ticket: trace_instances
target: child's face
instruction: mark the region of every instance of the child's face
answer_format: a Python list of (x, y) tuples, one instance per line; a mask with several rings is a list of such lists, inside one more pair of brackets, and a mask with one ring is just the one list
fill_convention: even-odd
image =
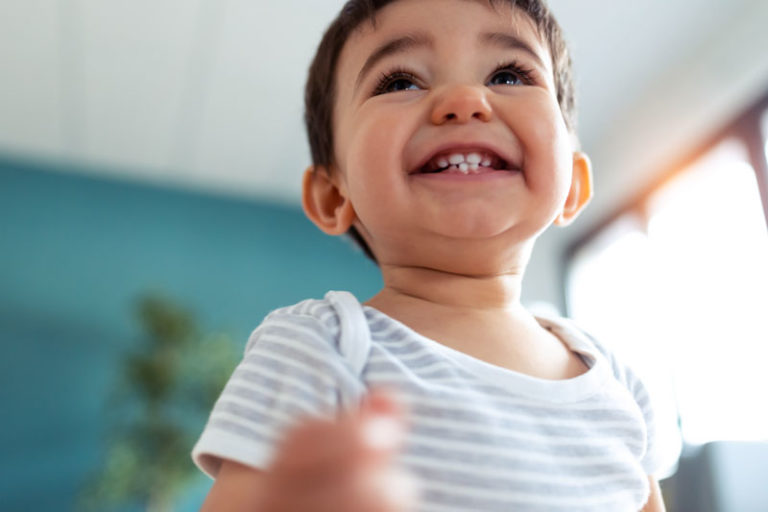
[[(571, 185), (573, 162), (571, 140), (556, 98), (550, 54), (528, 16), (500, 2), (496, 10), (483, 1), (455, 0), (400, 0), (379, 11), (375, 28), (367, 23), (350, 37), (342, 52), (337, 72), (337, 96), (334, 113), (335, 175), (340, 192), (354, 208), (354, 221), (381, 263), (421, 264), (426, 254), (433, 254), (441, 263), (457, 251), (466, 259), (474, 246), (488, 261), (496, 257), (495, 248), (519, 247), (532, 242), (561, 212)], [(445, 165), (444, 159), (465, 157), (471, 162), (473, 152), (492, 166), (466, 172), (455, 168), (436, 173), (422, 171)]]

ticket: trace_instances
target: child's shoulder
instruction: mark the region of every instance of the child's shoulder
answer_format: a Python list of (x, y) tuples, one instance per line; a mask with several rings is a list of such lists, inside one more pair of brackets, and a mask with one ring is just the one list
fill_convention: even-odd
[(324, 298), (309, 298), (294, 304), (280, 307), (267, 314), (259, 328), (274, 321), (290, 321), (311, 318), (324, 324), (328, 323), (332, 325), (337, 322), (337, 315), (332, 302), (329, 298), (330, 291)]
[(635, 395), (644, 392), (642, 383), (637, 375), (627, 363), (620, 358), (610, 346), (610, 340), (604, 342), (571, 319), (564, 317), (545, 315), (537, 317), (539, 322), (557, 333), (561, 339), (567, 343), (571, 349), (589, 356), (593, 359), (601, 359), (612, 374), (614, 379), (622, 384)]
[(281, 343), (293, 349), (301, 346), (319, 351), (328, 352), (328, 355), (338, 356), (352, 367), (353, 371), (359, 371), (367, 355), (370, 344), (367, 322), (361, 305), (352, 293), (341, 291), (330, 291), (321, 299), (307, 299), (295, 304), (277, 309), (268, 314), (251, 335), (245, 349), (246, 355), (258, 345)]
[(251, 334), (246, 352), (260, 338), (276, 333), (286, 333), (298, 330), (326, 338), (334, 338), (339, 329), (339, 316), (331, 300), (326, 296), (320, 299), (316, 298), (306, 299), (294, 304), (281, 307), (274, 310), (267, 314), (262, 321)]

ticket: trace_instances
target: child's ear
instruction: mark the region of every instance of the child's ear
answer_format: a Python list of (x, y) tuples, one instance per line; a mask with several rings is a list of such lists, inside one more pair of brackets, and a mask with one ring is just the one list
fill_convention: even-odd
[(323, 166), (310, 166), (305, 172), (303, 180), (302, 205), (306, 216), (326, 234), (335, 235), (345, 234), (356, 219), (356, 214), (344, 188), (338, 179), (334, 179), (329, 169)]
[(571, 186), (563, 208), (561, 212), (555, 220), (555, 224), (559, 226), (566, 226), (572, 222), (589, 202), (593, 195), (591, 162), (585, 153), (577, 151), (573, 153), (573, 165)]

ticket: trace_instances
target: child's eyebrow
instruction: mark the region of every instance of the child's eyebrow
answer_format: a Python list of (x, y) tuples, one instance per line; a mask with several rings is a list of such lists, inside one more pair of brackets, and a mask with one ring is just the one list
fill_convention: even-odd
[(362, 82), (366, 75), (376, 63), (386, 57), (394, 54), (401, 53), (414, 48), (426, 46), (433, 47), (433, 42), (431, 38), (425, 34), (421, 33), (413, 33), (386, 42), (377, 47), (366, 60), (366, 61), (357, 77), (355, 89)]
[(509, 33), (497, 32), (487, 32), (481, 34), (479, 38), (482, 42), (505, 49), (519, 49), (529, 54), (542, 68), (546, 68), (539, 55), (525, 40)]

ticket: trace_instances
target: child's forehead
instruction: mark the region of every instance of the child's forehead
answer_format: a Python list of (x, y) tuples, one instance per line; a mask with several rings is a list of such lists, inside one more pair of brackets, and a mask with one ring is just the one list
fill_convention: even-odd
[(352, 53), (358, 54), (369, 52), (384, 42), (405, 35), (425, 39), (430, 43), (434, 36), (450, 35), (447, 39), (455, 38), (454, 34), (460, 34), (470, 31), (501, 34), (506, 32), (535, 49), (543, 61), (549, 62), (551, 57), (549, 46), (533, 19), (509, 0), (396, 0), (381, 8), (352, 31), (344, 45), (340, 57), (340, 68), (349, 62)]
[[(448, 14), (464, 11), (469, 8), (473, 11), (484, 11), (489, 15), (487, 19), (480, 21), (475, 17), (462, 17), (462, 28), (466, 29), (479, 22), (487, 24), (493, 21), (499, 27), (512, 32), (529, 34), (540, 42), (544, 42), (534, 21), (526, 12), (509, 0), (394, 0), (378, 10), (369, 18), (361, 23), (350, 35), (350, 39), (373, 39), (384, 36), (389, 32), (400, 30), (425, 28), (422, 19), (433, 20), (435, 11), (429, 8), (438, 5), (440, 14)], [(449, 27), (443, 27), (445, 31), (449, 33)]]

